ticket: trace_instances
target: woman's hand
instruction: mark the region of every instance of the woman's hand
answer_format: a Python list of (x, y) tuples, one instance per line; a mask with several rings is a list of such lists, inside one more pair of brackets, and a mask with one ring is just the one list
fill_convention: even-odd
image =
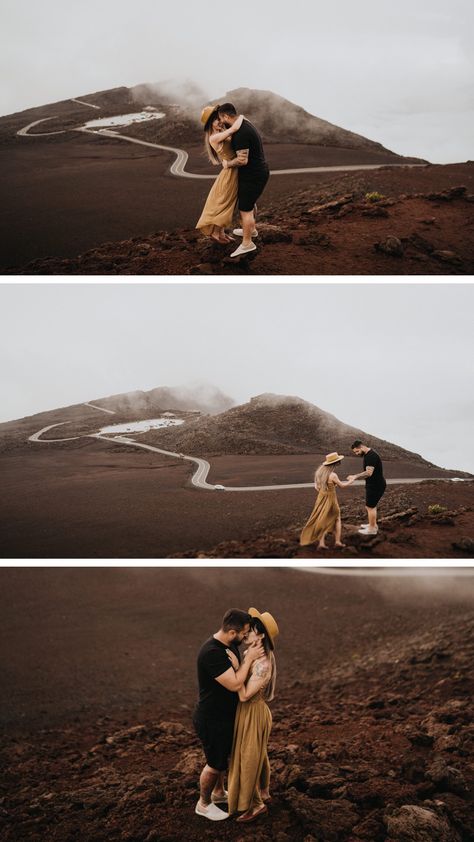
[(227, 648), (226, 653), (235, 671), (237, 671), (238, 670), (240, 665), (238, 660), (235, 654), (231, 650)]
[(222, 161), (222, 165), (223, 169), (227, 169), (228, 168), (228, 164), (226, 159), (223, 159)]

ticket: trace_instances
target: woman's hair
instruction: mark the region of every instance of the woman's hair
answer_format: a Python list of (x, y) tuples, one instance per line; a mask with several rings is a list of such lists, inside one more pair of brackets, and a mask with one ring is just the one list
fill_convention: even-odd
[(204, 141), (205, 149), (208, 158), (210, 162), (214, 165), (220, 165), (220, 160), (218, 154), (212, 146), (210, 142), (210, 138), (212, 131), (212, 125), (214, 121), (218, 118), (218, 111), (216, 108), (211, 114), (206, 123), (204, 127), (205, 137)]
[(262, 694), (265, 701), (270, 701), (274, 699), (276, 680), (276, 663), (274, 653), (273, 651), (274, 647), (270, 637), (267, 632), (264, 625), (259, 618), (251, 618), (250, 627), (259, 635), (263, 635), (262, 643), (265, 654), (270, 663), (271, 675), (270, 679), (263, 689)]
[(321, 464), (316, 471), (315, 476), (315, 481), (316, 487), (318, 491), (327, 491), (328, 487), (328, 480), (330, 475), (334, 470), (336, 463), (335, 464), (328, 466)]

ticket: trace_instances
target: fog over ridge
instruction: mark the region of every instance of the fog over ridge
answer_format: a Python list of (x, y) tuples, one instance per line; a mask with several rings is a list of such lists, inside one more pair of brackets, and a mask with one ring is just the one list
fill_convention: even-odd
[(402, 0), (395, 7), (372, 0), (362, 0), (357, 4), (342, 0), (332, 6), (321, 1), (294, 0), (290, 7), (281, 0), (241, 1), (237, 19), (226, 19), (220, 3), (210, 0), (197, 4), (184, 0), (179, 7), (138, 0), (132, 6), (123, 0), (83, 0), (80, 6), (47, 0), (38, 5), (22, 0), (4, 0), (1, 12), (2, 50), (0, 54), (0, 70), (9, 83), (0, 93), (0, 114), (9, 114), (42, 104), (124, 85), (128, 87), (169, 79), (171, 89), (186, 79), (210, 98), (220, 96), (223, 91), (244, 87), (275, 91), (318, 117), (379, 142), (398, 153), (441, 162), (463, 161), (472, 156), (474, 57), (471, 47), (474, 24), (474, 8), (470, 0), (421, 0), (416, 4)]

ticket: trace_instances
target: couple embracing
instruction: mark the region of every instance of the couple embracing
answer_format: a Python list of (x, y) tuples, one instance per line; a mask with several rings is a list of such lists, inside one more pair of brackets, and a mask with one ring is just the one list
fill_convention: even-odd
[[(250, 823), (267, 812), (267, 804), (271, 799), (269, 791), (270, 770), (267, 748), (273, 717), (267, 704), (274, 696), (276, 676), (274, 645), (279, 632), (277, 623), (270, 613), (249, 608), (248, 612), (237, 609), (229, 609), (223, 617), (221, 628), (203, 644), (198, 655), (199, 698), (193, 717), (194, 726), (203, 746), (206, 762), (200, 777), (200, 797), (195, 808), (196, 814), (212, 821), (221, 821), (238, 812), (237, 822)], [(228, 788), (225, 790), (225, 778), (228, 769)], [(239, 647), (243, 643), (247, 648), (240, 654)], [(228, 804), (226, 812), (217, 805)]]
[(224, 245), (235, 241), (225, 230), (232, 225), (236, 203), (240, 212), (241, 228), (233, 229), (233, 234), (243, 239), (230, 256), (236, 258), (256, 250), (255, 238), (259, 236), (256, 227), (256, 203), (263, 191), (269, 178), (269, 169), (266, 162), (261, 138), (256, 128), (242, 115), (238, 115), (235, 107), (231, 102), (222, 105), (208, 106), (202, 110), (201, 121), (204, 128), (206, 150), (211, 163), (223, 167), (209, 194), (196, 228), (219, 243)]

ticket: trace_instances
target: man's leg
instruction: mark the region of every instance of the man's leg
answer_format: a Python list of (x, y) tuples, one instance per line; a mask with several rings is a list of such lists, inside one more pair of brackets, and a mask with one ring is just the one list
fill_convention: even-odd
[(240, 211), (243, 232), (242, 247), (248, 247), (252, 246), (252, 234), (255, 229), (255, 218), (253, 209), (250, 211)]
[(202, 771), (200, 778), (200, 802), (203, 807), (207, 807), (211, 802), (211, 794), (219, 779), (219, 778), (222, 773), (206, 764), (206, 765)]
[(223, 796), (225, 792), (225, 788), (224, 784), (225, 780), (225, 772), (219, 772), (216, 782), (212, 791), (212, 795), (219, 797)]
[(368, 516), (368, 520), (369, 530), (377, 530), (377, 507), (367, 507), (366, 508)]

